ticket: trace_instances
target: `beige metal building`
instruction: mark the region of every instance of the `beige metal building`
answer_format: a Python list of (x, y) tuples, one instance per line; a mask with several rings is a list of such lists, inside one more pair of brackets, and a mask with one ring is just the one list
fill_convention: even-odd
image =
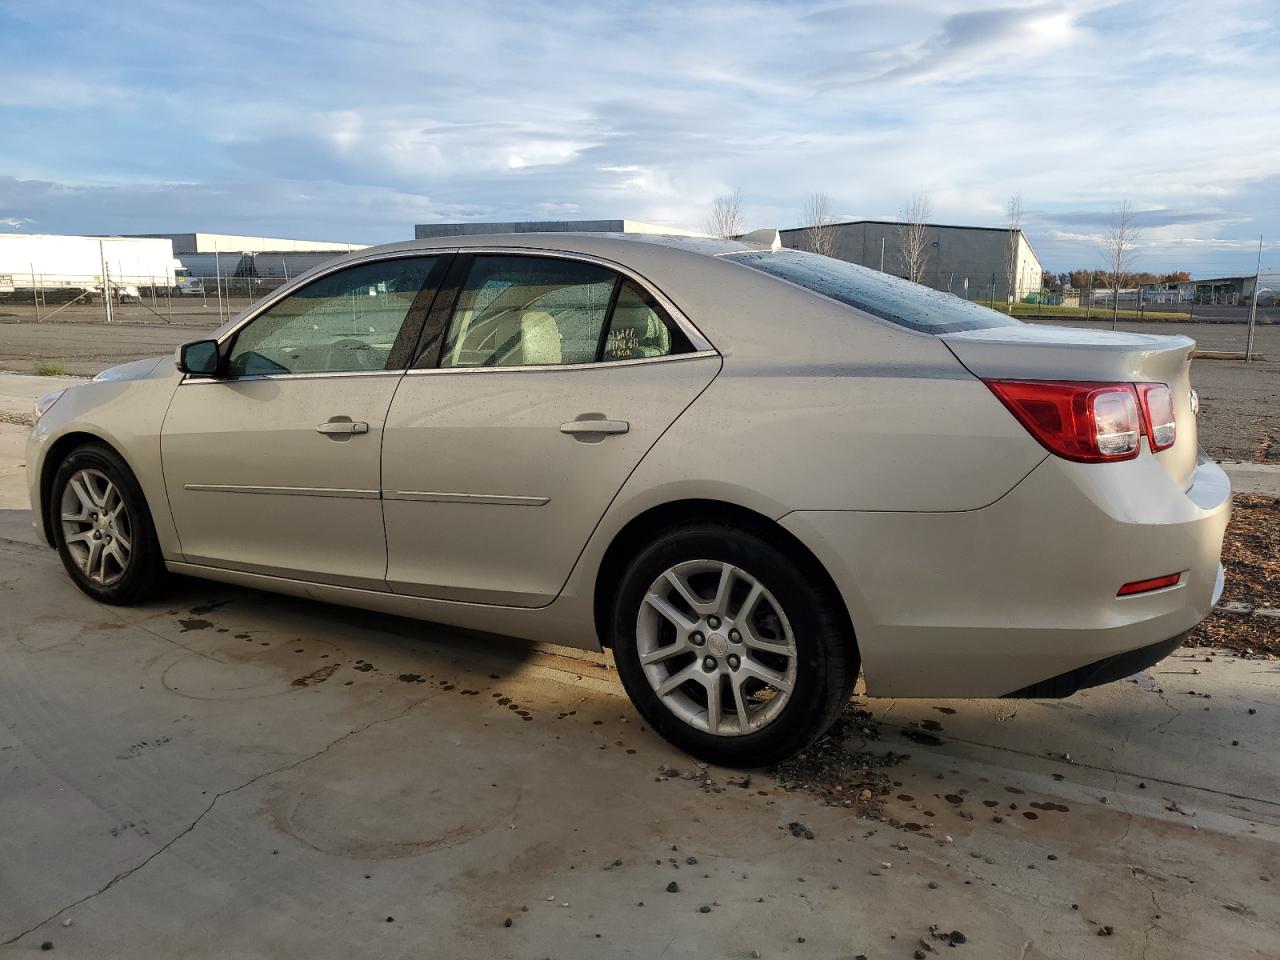
[[(1009, 295), (1006, 266), (1011, 232), (1006, 228), (926, 224), (926, 258), (921, 282), (933, 288), (950, 292), (967, 299), (1006, 301)], [(907, 227), (904, 222), (861, 220), (832, 224), (836, 258), (902, 276), (906, 275), (901, 253)], [(1017, 231), (1017, 255), (1014, 299), (1019, 300), (1041, 290), (1043, 267), (1023, 231)], [(781, 231), (783, 246), (810, 250), (812, 241), (809, 227)]]

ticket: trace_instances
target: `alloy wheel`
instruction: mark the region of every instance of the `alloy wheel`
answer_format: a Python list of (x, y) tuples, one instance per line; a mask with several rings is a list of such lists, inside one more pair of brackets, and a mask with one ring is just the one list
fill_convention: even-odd
[(723, 560), (692, 560), (675, 565), (660, 575), (646, 591), (637, 618), (637, 653), (646, 678), (667, 709), (693, 728), (718, 736), (739, 736), (759, 731), (780, 715), (796, 686), (797, 646), (789, 621), (775, 597), (750, 573)]
[(132, 522), (120, 489), (101, 471), (86, 467), (73, 474), (63, 488), (60, 507), (61, 530), (67, 550), (79, 569), (90, 582), (108, 587), (119, 581), (128, 570), (133, 544)]

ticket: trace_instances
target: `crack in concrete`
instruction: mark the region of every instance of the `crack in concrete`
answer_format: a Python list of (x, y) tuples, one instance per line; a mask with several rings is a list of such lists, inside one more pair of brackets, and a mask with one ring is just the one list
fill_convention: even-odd
[(1146, 960), (1152, 931), (1158, 927), (1157, 919), (1163, 912), (1155, 892), (1141, 877), (1148, 876), (1144, 869), (1136, 865), (1130, 864), (1129, 867), (1132, 879), (1146, 890), (1152, 901), (1153, 912), (1143, 932), (1143, 945), (1141, 953), (1141, 960)]
[(238, 785), (218, 792), (190, 824), (137, 864), (119, 872), (97, 890), (66, 905), (47, 917), (11, 937), (0, 942), (0, 946), (10, 945), (44, 926), (68, 911), (97, 897), (142, 869), (166, 852), (180, 840), (192, 832), (223, 798), (236, 793), (272, 776), (297, 768), (321, 756), (345, 741), (364, 732), (377, 725), (395, 721), (404, 717), (423, 703), (442, 695), (444, 691), (436, 691), (412, 702), (401, 710), (389, 716), (375, 719), (340, 736), (313, 753), (258, 774)]
[(1156, 726), (1153, 730), (1154, 734), (1163, 732), (1165, 727), (1181, 716), (1182, 711), (1173, 705), (1169, 700), (1161, 687), (1157, 687), (1154, 691), (1165, 706), (1175, 714)]

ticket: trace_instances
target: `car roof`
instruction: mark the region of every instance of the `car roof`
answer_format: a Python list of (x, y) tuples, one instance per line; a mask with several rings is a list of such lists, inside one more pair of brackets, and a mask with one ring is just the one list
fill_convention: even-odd
[(380, 257), (459, 250), (518, 251), (586, 255), (631, 271), (666, 299), (719, 353), (766, 366), (821, 363), (832, 354), (834, 345), (849, 343), (850, 326), (871, 324), (862, 335), (876, 338), (902, 336), (864, 313), (737, 262), (734, 254), (783, 252), (776, 231), (768, 230), (729, 240), (708, 237), (644, 234), (545, 232), (423, 238), (361, 249), (336, 258), (294, 279), (289, 289), (308, 283), (314, 275)]

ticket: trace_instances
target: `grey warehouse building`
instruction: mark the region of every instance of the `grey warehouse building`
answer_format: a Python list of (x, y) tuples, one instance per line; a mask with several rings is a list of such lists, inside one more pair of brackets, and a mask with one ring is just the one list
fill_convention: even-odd
[[(1009, 295), (1006, 265), (1011, 232), (1006, 228), (997, 228), (926, 224), (926, 260), (921, 283), (969, 299), (1005, 301)], [(905, 277), (900, 250), (908, 224), (892, 221), (861, 220), (833, 224), (830, 228), (834, 236), (834, 256), (840, 259)], [(1019, 230), (1017, 234), (1017, 260), (1014, 299), (1020, 300), (1041, 290), (1043, 268), (1027, 237)], [(783, 246), (799, 249), (811, 249), (810, 228), (780, 230)]]
[(677, 235), (682, 236), (704, 236), (702, 234), (670, 227), (623, 219), (606, 219), (600, 220), (528, 221), (417, 224), (414, 228), (414, 239), (430, 239), (453, 236), (473, 236), (493, 234), (563, 232)]

